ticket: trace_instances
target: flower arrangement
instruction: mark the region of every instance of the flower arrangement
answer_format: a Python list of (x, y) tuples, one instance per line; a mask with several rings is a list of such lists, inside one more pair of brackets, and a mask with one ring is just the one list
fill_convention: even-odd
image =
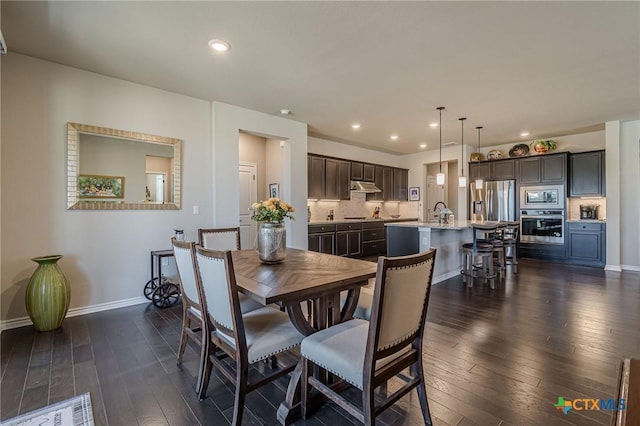
[(252, 204), (249, 210), (253, 210), (252, 220), (263, 222), (282, 223), (284, 219), (288, 217), (292, 220), (296, 219), (290, 214), (296, 211), (294, 207), (278, 198), (273, 197), (267, 200)]

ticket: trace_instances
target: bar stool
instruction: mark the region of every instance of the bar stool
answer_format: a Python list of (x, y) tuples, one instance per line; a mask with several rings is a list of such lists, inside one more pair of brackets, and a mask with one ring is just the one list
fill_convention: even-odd
[(469, 278), (468, 285), (470, 288), (473, 284), (473, 277), (483, 278), (485, 283), (490, 280), (490, 287), (494, 288), (496, 273), (495, 275), (493, 259), (494, 248), (491, 243), (482, 241), (487, 234), (494, 236), (498, 228), (498, 223), (493, 224), (472, 224), (473, 242), (463, 244), (464, 267), (461, 273), (465, 283)]
[(484, 238), (479, 241), (482, 243), (489, 243), (493, 246), (494, 264), (494, 268), (496, 268), (496, 274), (500, 276), (501, 280), (505, 278), (506, 266), (506, 261), (504, 245), (504, 233), (507, 226), (506, 222), (498, 222), (496, 232), (486, 232)]
[(505, 266), (509, 265), (513, 266), (514, 273), (518, 273), (518, 255), (517, 250), (519, 238), (520, 225), (518, 221), (503, 222), (507, 225), (504, 230), (503, 241), (504, 246)]

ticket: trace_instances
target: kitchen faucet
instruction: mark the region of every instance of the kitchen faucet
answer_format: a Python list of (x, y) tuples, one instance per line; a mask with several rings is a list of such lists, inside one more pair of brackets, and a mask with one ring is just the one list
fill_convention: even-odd
[(438, 202), (434, 205), (433, 211), (435, 212), (436, 211), (439, 204), (442, 204), (446, 210), (447, 206), (446, 205), (443, 201), (440, 201)]

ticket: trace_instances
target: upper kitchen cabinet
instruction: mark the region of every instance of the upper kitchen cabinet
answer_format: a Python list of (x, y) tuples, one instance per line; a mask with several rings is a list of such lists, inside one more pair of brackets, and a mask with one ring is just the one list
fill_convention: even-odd
[(325, 198), (325, 158), (309, 155), (308, 158), (308, 198), (315, 198), (320, 199)]
[(516, 175), (515, 168), (515, 160), (511, 159), (505, 160), (498, 160), (479, 162), (475, 162), (469, 163), (469, 175), (471, 181), (478, 179), (489, 180), (500, 180), (515, 179)]
[(560, 153), (535, 157), (523, 158), (519, 160), (518, 184), (523, 185), (545, 183), (565, 183), (567, 174), (567, 153)]
[(512, 159), (508, 160), (491, 161), (490, 165), (490, 172), (491, 180), (501, 180), (516, 179), (515, 163), (516, 164), (515, 160)]
[(325, 199), (350, 200), (350, 162), (346, 161), (329, 158), (325, 158)]
[(392, 201), (408, 201), (408, 170), (404, 169), (393, 169), (393, 187), (394, 189)]
[(469, 164), (469, 178), (471, 182), (477, 179), (489, 180), (491, 176), (491, 165), (487, 162), (474, 162)]
[(367, 201), (390, 201), (394, 199), (394, 169), (390, 167), (380, 166), (376, 165), (374, 175), (374, 185), (383, 191), (381, 192), (367, 194)]
[(308, 155), (308, 198), (346, 200), (350, 199), (350, 162), (342, 160), (312, 155)]
[(351, 180), (358, 181), (375, 182), (375, 170), (376, 166), (372, 164), (368, 164), (359, 162), (351, 162)]
[(605, 151), (594, 151), (574, 154), (569, 155), (569, 197), (594, 196), (605, 196), (606, 192), (605, 175)]

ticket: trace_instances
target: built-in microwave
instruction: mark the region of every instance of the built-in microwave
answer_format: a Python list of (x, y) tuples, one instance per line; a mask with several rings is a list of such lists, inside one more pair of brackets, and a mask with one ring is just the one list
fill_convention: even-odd
[(520, 209), (535, 209), (539, 210), (544, 209), (564, 209), (565, 203), (565, 185), (547, 185), (543, 186), (522, 186), (520, 189)]

